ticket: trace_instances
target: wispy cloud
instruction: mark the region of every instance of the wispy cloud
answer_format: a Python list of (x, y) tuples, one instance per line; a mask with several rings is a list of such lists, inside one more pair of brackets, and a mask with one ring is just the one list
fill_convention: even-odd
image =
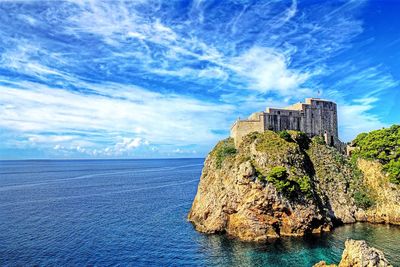
[(374, 108), (374, 104), (379, 99), (375, 98), (361, 98), (359, 99), (355, 99), (349, 103), (344, 103), (338, 106), (339, 108), (338, 113), (339, 119), (339, 123), (341, 127), (340, 135), (344, 141), (350, 141), (355, 138), (356, 135), (362, 132), (366, 132), (388, 126), (380, 120), (378, 116), (370, 112)]
[[(361, 130), (382, 126), (381, 118), (373, 113), (381, 92), (398, 86), (398, 82), (382, 64), (336, 59), (341, 53), (353, 47), (353, 39), (364, 32), (363, 23), (358, 16), (366, 1), (342, 1), (321, 3), (313, 1), (213, 1), (196, 0), (186, 4), (173, 1), (69, 1), (30, 2), (25, 4), (19, 1), (0, 2), (0, 109), (0, 135), (5, 141), (3, 147), (39, 148), (68, 156), (79, 154), (102, 156), (152, 155), (204, 155), (213, 144), (227, 133), (230, 125), (237, 116), (244, 116), (267, 106), (282, 106), (309, 96), (315, 96), (317, 91), (339, 103), (342, 132), (346, 140)], [(364, 128), (353, 127), (349, 114), (364, 124)], [(348, 90), (355, 87), (363, 89)]]
[[(216, 141), (217, 137), (210, 130), (210, 126), (217, 128), (228, 125), (225, 114), (231, 112), (233, 108), (228, 105), (217, 105), (212, 103), (172, 94), (162, 94), (149, 92), (140, 88), (128, 86), (123, 87), (114, 84), (88, 85), (88, 87), (98, 94), (84, 94), (52, 88), (39, 84), (31, 83), (20, 83), (18, 88), (0, 86), (2, 93), (0, 97), (1, 104), (0, 121), (0, 127), (19, 132), (31, 143), (40, 144), (47, 143), (53, 146), (56, 143), (65, 144), (68, 140), (74, 147), (76, 139), (90, 141), (89, 146), (97, 142), (100, 148), (105, 148), (115, 143), (114, 152), (122, 152), (149, 142), (159, 145), (182, 144), (192, 144), (205, 145), (210, 142)], [(66, 133), (85, 133), (85, 136), (79, 135), (56, 135)]]

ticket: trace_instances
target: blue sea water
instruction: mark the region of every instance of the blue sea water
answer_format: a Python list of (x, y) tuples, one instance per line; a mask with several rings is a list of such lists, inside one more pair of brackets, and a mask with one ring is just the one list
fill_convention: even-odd
[(400, 266), (400, 228), (386, 225), (357, 224), (340, 227), (328, 234), (303, 238), (283, 238), (273, 242), (262, 244), (245, 243), (230, 239), (223, 235), (206, 235), (196, 232), (186, 218), (196, 191), (204, 159), (168, 159), (164, 160), (82, 160), (60, 161), (56, 160), (30, 161), (0, 161), (0, 266), (215, 266), (311, 266), (318, 261), (339, 262), (346, 238), (365, 239), (371, 245), (383, 250), (392, 264)]

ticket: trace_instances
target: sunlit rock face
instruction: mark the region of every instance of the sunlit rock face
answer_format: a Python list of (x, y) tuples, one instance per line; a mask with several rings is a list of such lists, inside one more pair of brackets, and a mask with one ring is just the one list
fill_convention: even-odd
[[(231, 139), (220, 142), (209, 155), (206, 160), (197, 193), (188, 217), (198, 231), (209, 233), (225, 232), (229, 235), (247, 241), (261, 241), (282, 236), (299, 236), (310, 233), (319, 233), (330, 230), (336, 222), (354, 222), (356, 208), (352, 199), (347, 178), (351, 173), (349, 166), (336, 161), (334, 157), (340, 155), (334, 149), (311, 141), (297, 132), (290, 132), (290, 138), (286, 140), (270, 130), (263, 133), (248, 135), (237, 150), (232, 150), (230, 154), (225, 153), (233, 143)], [(275, 180), (274, 175), (278, 175)]]
[(374, 223), (387, 223), (400, 225), (400, 193), (399, 186), (389, 182), (387, 175), (382, 170), (382, 165), (377, 162), (362, 159), (358, 159), (357, 164), (359, 169), (363, 172), (364, 176), (363, 182), (366, 187), (369, 188), (376, 202), (372, 207), (365, 211), (361, 211), (356, 214), (359, 221), (366, 221)]
[(326, 262), (322, 261), (314, 265), (314, 267), (368, 267), (390, 267), (392, 266), (386, 259), (383, 252), (377, 249), (368, 246), (366, 242), (362, 240), (347, 240), (345, 243), (345, 248), (343, 252), (341, 261), (338, 265), (332, 264), (327, 264)]
[[(205, 162), (197, 193), (188, 217), (198, 231), (206, 233), (226, 233), (230, 236), (247, 241), (262, 241), (283, 236), (301, 236), (307, 234), (329, 231), (338, 224), (362, 221), (399, 224), (399, 190), (388, 182), (378, 163), (358, 160), (358, 169), (346, 158), (334, 148), (328, 146), (318, 138), (311, 140), (301, 132), (289, 131), (284, 134), (271, 131), (260, 133), (252, 133), (244, 137), (239, 147), (235, 147), (233, 139), (227, 139), (218, 143), (208, 156)], [(366, 188), (375, 202), (370, 206), (362, 206), (355, 197), (361, 188)]]

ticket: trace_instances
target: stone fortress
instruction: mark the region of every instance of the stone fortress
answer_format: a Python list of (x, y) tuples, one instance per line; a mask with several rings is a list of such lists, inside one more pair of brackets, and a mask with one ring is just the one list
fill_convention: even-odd
[(268, 130), (278, 131), (289, 130), (294, 130), (301, 131), (307, 134), (310, 138), (314, 136), (319, 136), (323, 137), (326, 143), (331, 146), (334, 146), (340, 150), (342, 150), (343, 143), (339, 140), (338, 135), (337, 104), (333, 102), (316, 98), (306, 98), (305, 103), (300, 102), (285, 108), (267, 108), (266, 111), (253, 113), (247, 119), (243, 120), (238, 119), (232, 126), (230, 136), (234, 139), (236, 148), (239, 146), (244, 136), (252, 132), (262, 132)]

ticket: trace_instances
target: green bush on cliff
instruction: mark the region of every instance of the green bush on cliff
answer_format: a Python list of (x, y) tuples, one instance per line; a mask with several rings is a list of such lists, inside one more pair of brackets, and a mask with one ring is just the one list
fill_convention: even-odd
[(300, 187), (300, 189), (307, 197), (311, 197), (312, 195), (312, 187), (310, 177), (306, 176), (300, 177), (297, 181)]
[(277, 134), (279, 134), (279, 138), (280, 137), (286, 141), (290, 142), (294, 141), (293, 140), (291, 136), (288, 132), (289, 131), (284, 130), (282, 131), (281, 131)]
[(295, 187), (292, 181), (288, 180), (288, 174), (285, 168), (280, 166), (278, 166), (271, 169), (266, 178), (266, 180), (274, 185), (278, 192), (282, 192), (286, 195), (290, 195), (295, 191)]
[(397, 161), (391, 160), (388, 164), (384, 165), (383, 170), (389, 174), (389, 181), (396, 184), (400, 184), (400, 161)]
[(289, 142), (280, 137), (278, 133), (271, 131), (266, 131), (258, 134), (257, 137), (256, 147), (257, 151), (266, 153), (270, 155), (271, 157), (278, 158), (286, 156), (289, 151), (292, 150), (296, 149), (297, 145), (293, 142)]
[(367, 133), (360, 133), (353, 142), (353, 145), (359, 147), (354, 152), (352, 156), (354, 162), (359, 157), (365, 159), (378, 160), (383, 166), (384, 171), (389, 174), (389, 180), (393, 183), (400, 184), (400, 162), (399, 164), (400, 156), (400, 125), (394, 125), (389, 128), (385, 128)]
[(361, 188), (355, 192), (354, 193), (353, 195), (356, 206), (360, 208), (367, 209), (375, 204), (373, 199), (371, 198), (369, 193), (367, 192), (365, 188)]
[(297, 193), (302, 193), (308, 197), (312, 197), (312, 191), (310, 178), (308, 176), (304, 176), (300, 178), (295, 179), (289, 179), (289, 175), (286, 169), (282, 166), (278, 166), (271, 169), (266, 178), (266, 180), (274, 185), (278, 192), (280, 192), (287, 196), (292, 197)]
[(232, 138), (228, 138), (228, 139), (223, 140), (218, 143), (212, 152), (212, 154), (215, 158), (216, 160), (216, 164), (217, 168), (221, 168), (223, 161), (228, 157), (236, 154), (237, 151), (235, 147), (234, 142)]
[(316, 136), (312, 138), (312, 141), (316, 143), (317, 144), (321, 145), (325, 145), (326, 144), (323, 138), (324, 137), (318, 136)]

